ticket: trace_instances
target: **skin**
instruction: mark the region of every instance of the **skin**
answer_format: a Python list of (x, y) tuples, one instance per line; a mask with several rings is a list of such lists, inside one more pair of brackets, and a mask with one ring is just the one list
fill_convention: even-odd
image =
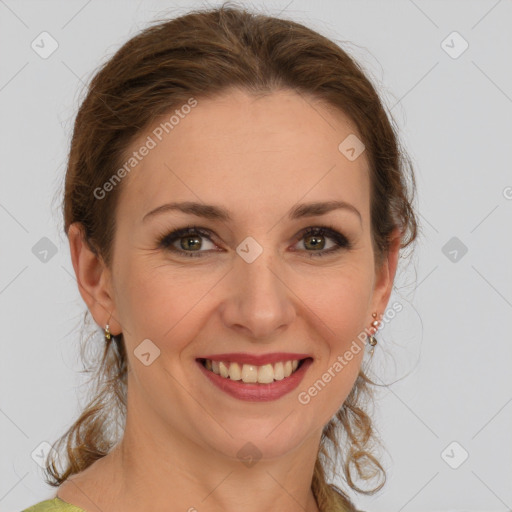
[[(358, 130), (344, 114), (287, 90), (259, 98), (235, 89), (215, 99), (203, 100), (124, 178), (118, 210), (112, 269), (108, 268), (84, 245), (79, 224), (72, 225), (68, 233), (73, 265), (81, 294), (97, 324), (103, 328), (108, 322), (113, 335), (123, 332), (129, 361), (127, 422), (124, 437), (112, 452), (63, 484), (57, 496), (88, 511), (113, 511), (168, 510), (249, 511), (318, 511), (310, 486), (322, 429), (343, 403), (355, 382), (364, 354), (363, 349), (306, 405), (299, 403), (296, 395), (312, 386), (372, 321), (372, 312), (384, 313), (390, 296), (397, 264), (400, 239), (395, 231), (390, 253), (380, 268), (375, 268), (370, 229), (369, 170), (366, 152), (351, 162), (337, 149), (341, 141)], [(236, 351), (256, 354), (281, 351), (311, 354), (314, 360), (298, 389), (274, 401), (257, 403), (236, 400), (215, 387), (200, 372), (194, 359), (201, 355)], [(172, 230), (194, 225), (213, 231), (215, 239), (201, 238), (203, 256), (194, 259), (158, 247), (158, 237)], [(315, 250), (300, 233), (303, 229), (327, 223), (346, 236), (354, 247), (320, 257), (308, 257)], [(234, 219), (230, 222), (205, 219), (173, 210), (141, 222), (147, 212), (169, 201), (195, 201), (227, 207)], [(297, 202), (344, 200), (355, 206), (362, 217), (342, 209), (292, 221), (285, 216)], [(263, 253), (250, 265), (236, 253), (236, 247), (249, 235), (263, 247)], [(147, 337), (162, 351), (150, 366), (143, 365), (132, 352)], [(251, 468), (242, 464), (235, 454), (250, 440), (263, 455)], [(138, 149), (159, 121), (133, 143), (126, 154)], [(325, 251), (334, 245), (332, 238), (325, 237)]]

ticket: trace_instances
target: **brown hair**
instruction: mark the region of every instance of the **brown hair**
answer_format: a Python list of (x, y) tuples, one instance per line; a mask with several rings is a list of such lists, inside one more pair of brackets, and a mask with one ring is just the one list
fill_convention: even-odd
[[(242, 7), (224, 5), (218, 8), (192, 11), (173, 20), (159, 20), (128, 41), (101, 68), (92, 79), (75, 121), (66, 175), (63, 208), (65, 233), (73, 222), (81, 223), (85, 242), (110, 268), (115, 227), (115, 209), (122, 187), (121, 182), (109, 192), (108, 200), (98, 200), (93, 191), (105, 184), (124, 161), (123, 156), (133, 139), (160, 116), (185, 103), (190, 98), (210, 98), (234, 86), (258, 95), (281, 89), (290, 89), (317, 100), (349, 116), (355, 123), (365, 145), (370, 164), (371, 227), (376, 266), (383, 261), (389, 249), (390, 235), (397, 226), (402, 230), (401, 247), (406, 247), (416, 239), (418, 226), (412, 204), (415, 188), (413, 169), (400, 146), (394, 122), (386, 113), (374, 88), (359, 65), (334, 42), (299, 23), (251, 12)], [(321, 511), (356, 509), (343, 491), (327, 482), (327, 470), (334, 472), (336, 458), (342, 457), (345, 481), (356, 492), (372, 494), (381, 489), (386, 479), (386, 472), (372, 452), (376, 438), (369, 415), (361, 407), (373, 398), (369, 385), (374, 384), (361, 370), (353, 388), (341, 408), (324, 428), (313, 476), (312, 489)], [(126, 410), (127, 363), (122, 333), (100, 347), (100, 360), (93, 363), (95, 385), (91, 400), (77, 420), (55, 445), (58, 454), (64, 443), (68, 460), (62, 472), (57, 469), (56, 459), (50, 451), (46, 470), (48, 483), (57, 487), (70, 476), (83, 470), (108, 453), (116, 443)], [(367, 491), (356, 486), (354, 476), (366, 481), (380, 476), (381, 484)], [(346, 436), (345, 444), (338, 439), (339, 432)]]

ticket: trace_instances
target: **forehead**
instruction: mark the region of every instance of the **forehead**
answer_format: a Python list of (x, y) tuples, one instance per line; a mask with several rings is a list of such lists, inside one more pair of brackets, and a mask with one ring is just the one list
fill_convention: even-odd
[(177, 108), (160, 118), (133, 142), (127, 152), (127, 157), (145, 145), (151, 147), (124, 179), (119, 209), (134, 222), (139, 222), (147, 211), (166, 202), (190, 200), (223, 205), (236, 212), (244, 212), (248, 217), (264, 213), (280, 215), (283, 204), (288, 209), (299, 201), (348, 200), (364, 211), (368, 209), (368, 162), (365, 151), (356, 160), (349, 160), (338, 146), (348, 137), (359, 136), (354, 124), (345, 114), (308, 97), (286, 90), (258, 97), (243, 91), (233, 90), (213, 99), (199, 99), (193, 108)]

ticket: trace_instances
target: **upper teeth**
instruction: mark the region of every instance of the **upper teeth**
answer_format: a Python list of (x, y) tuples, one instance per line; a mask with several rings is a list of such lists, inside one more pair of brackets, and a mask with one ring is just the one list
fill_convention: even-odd
[(291, 375), (291, 373), (297, 369), (300, 360), (291, 360), (258, 366), (250, 364), (245, 364), (241, 365), (235, 362), (214, 361), (206, 359), (204, 364), (206, 368), (223, 377), (233, 380), (241, 380), (246, 383), (270, 383), (276, 380), (281, 380)]

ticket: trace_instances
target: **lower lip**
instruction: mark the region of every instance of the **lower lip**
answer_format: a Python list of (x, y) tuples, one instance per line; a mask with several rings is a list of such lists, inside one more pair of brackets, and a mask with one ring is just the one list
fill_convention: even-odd
[(276, 400), (298, 387), (313, 360), (309, 358), (302, 362), (301, 366), (293, 373), (288, 377), (281, 380), (266, 384), (246, 384), (241, 381), (232, 380), (229, 378), (224, 378), (205, 368), (201, 361), (197, 361), (201, 371), (210, 381), (223, 391), (229, 395), (240, 400), (260, 402)]

